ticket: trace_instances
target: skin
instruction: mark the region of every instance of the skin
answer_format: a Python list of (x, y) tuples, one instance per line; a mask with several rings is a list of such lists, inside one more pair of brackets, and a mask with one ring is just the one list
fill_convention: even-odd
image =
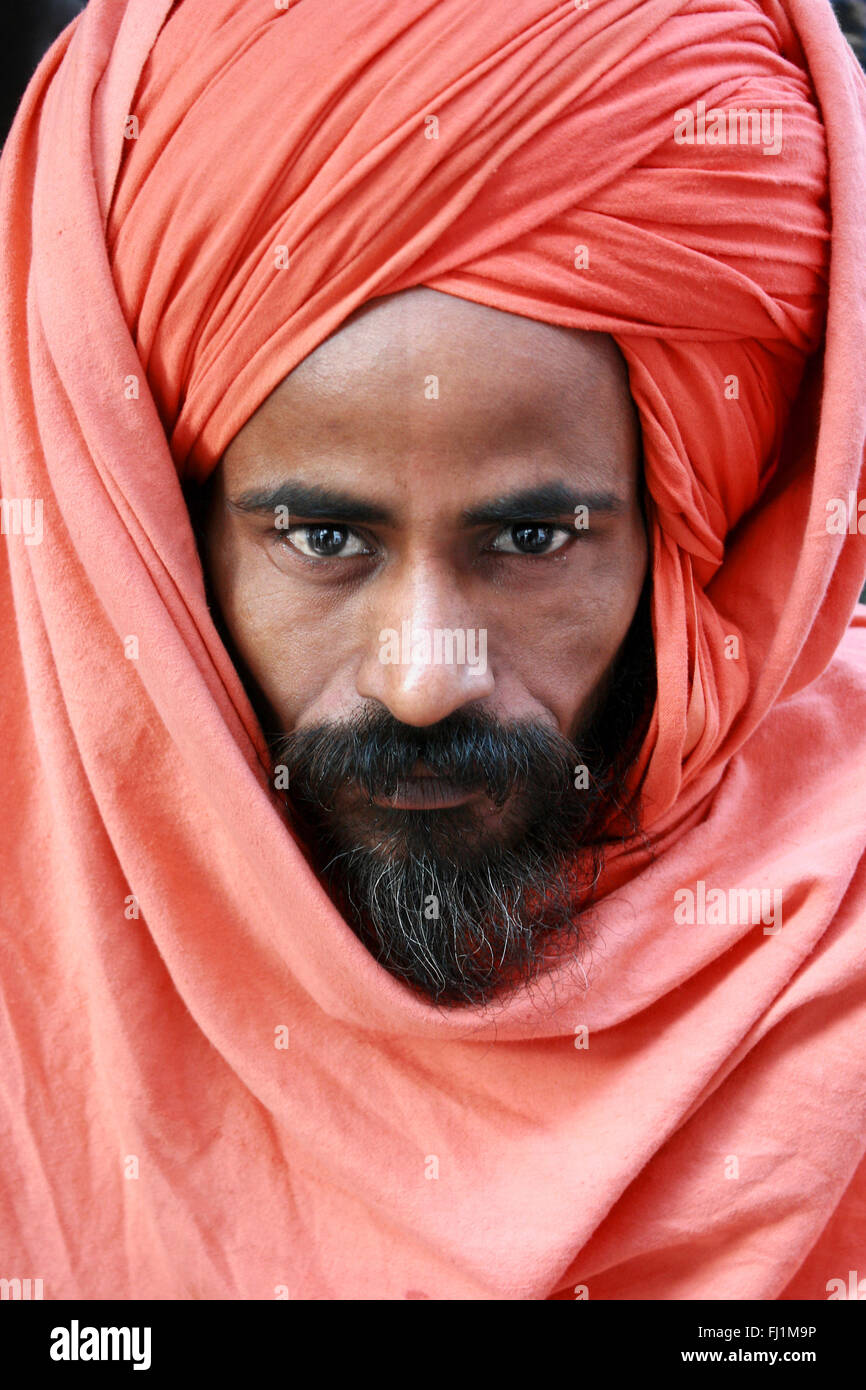
[[(593, 708), (634, 615), (647, 568), (648, 549), (640, 501), (640, 432), (623, 359), (610, 336), (552, 326), (420, 287), (365, 303), (278, 386), (232, 440), (219, 465), (204, 529), (204, 549), (211, 585), (234, 644), (279, 728), (287, 732), (345, 718), (378, 701), (404, 724), (425, 727), (464, 707), (484, 708), (502, 721), (530, 718), (574, 738)], [(467, 665), (382, 664), (380, 634), (407, 621), (417, 628), (487, 629), (487, 669), (483, 674)], [(244, 499), (288, 483), (337, 492), (354, 501), (349, 516), (292, 506), (288, 528), (275, 525), (274, 499), (260, 511), (246, 509)], [(536, 511), (516, 501), (487, 522), (464, 514), (545, 485), (558, 485), (565, 497)], [(330, 523), (346, 537), (341, 553), (317, 559), (305, 527)], [(525, 534), (547, 547), (539, 553), (521, 553), (510, 527), (520, 523), (555, 528)], [(589, 503), (589, 529), (576, 530), (574, 506)], [(426, 398), (425, 380), (438, 376), (439, 399)], [(362, 506), (381, 515), (364, 520)]]

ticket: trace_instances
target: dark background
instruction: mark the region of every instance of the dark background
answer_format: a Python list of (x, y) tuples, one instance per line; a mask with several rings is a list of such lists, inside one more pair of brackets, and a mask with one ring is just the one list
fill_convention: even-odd
[(0, 88), (0, 141), (5, 139), (23, 93), (42, 56), (57, 36), (85, 6), (85, 0), (2, 0), (2, 17), (0, 23), (0, 70), (2, 81)]

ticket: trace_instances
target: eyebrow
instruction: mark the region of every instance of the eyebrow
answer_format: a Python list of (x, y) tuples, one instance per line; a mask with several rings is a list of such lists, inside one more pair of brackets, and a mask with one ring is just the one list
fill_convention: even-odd
[(586, 506), (589, 512), (617, 514), (627, 511), (627, 502), (612, 492), (579, 490), (561, 481), (556, 481), (507, 493), (463, 511), (461, 518), (464, 525), (470, 526), (516, 520), (544, 520), (547, 516), (573, 513), (578, 506)]
[[(288, 480), (270, 488), (246, 491), (227, 503), (231, 511), (264, 515), (271, 514), (281, 507), (297, 517), (375, 524), (395, 524), (394, 514), (386, 507), (374, 504), (346, 492)], [(460, 520), (465, 527), (518, 520), (542, 520), (549, 516), (571, 513), (579, 506), (586, 506), (590, 513), (620, 514), (628, 509), (626, 500), (609, 491), (588, 491), (574, 488), (561, 480), (500, 495), (463, 511)]]
[(394, 520), (387, 508), (369, 503), (349, 493), (293, 481), (286, 481), (272, 488), (246, 491), (228, 503), (230, 510), (263, 515), (275, 512), (278, 507), (285, 508), (291, 514), (311, 519), (325, 518), (333, 520), (386, 524)]

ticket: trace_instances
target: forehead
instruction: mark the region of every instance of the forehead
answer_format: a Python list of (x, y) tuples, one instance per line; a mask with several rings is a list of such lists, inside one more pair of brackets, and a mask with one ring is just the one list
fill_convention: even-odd
[(539, 475), (572, 467), (589, 484), (632, 478), (639, 432), (624, 361), (611, 337), (538, 322), (420, 286), (363, 305), (281, 382), (232, 441), (223, 458), (229, 488), (280, 471), (319, 468), (359, 481), (423, 479), (434, 486), (472, 479), (478, 485), (486, 472), (500, 486), (515, 468)]

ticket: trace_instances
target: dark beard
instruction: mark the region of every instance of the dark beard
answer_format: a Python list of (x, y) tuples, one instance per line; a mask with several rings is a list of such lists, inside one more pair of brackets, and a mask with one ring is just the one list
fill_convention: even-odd
[[(529, 980), (578, 944), (580, 914), (588, 908), (602, 867), (607, 825), (615, 814), (625, 817), (629, 833), (639, 833), (636, 795), (627, 791), (628, 774), (643, 741), (655, 697), (655, 666), (647, 585), (627, 637), (592, 711), (574, 741), (532, 721), (502, 724), (485, 711), (460, 710), (431, 727), (403, 726), (383, 706), (369, 705), (354, 719), (268, 737), (275, 766), (288, 769), (287, 808), (324, 884), (363, 943), (382, 966), (436, 1003), (485, 1005), (495, 993)], [(392, 796), (419, 761), (428, 772), (473, 791), (484, 790), (487, 808), (502, 812), (497, 828), (491, 832), (473, 804), (428, 810), (381, 807), (370, 798)], [(585, 767), (587, 786), (576, 787), (576, 768)]]

